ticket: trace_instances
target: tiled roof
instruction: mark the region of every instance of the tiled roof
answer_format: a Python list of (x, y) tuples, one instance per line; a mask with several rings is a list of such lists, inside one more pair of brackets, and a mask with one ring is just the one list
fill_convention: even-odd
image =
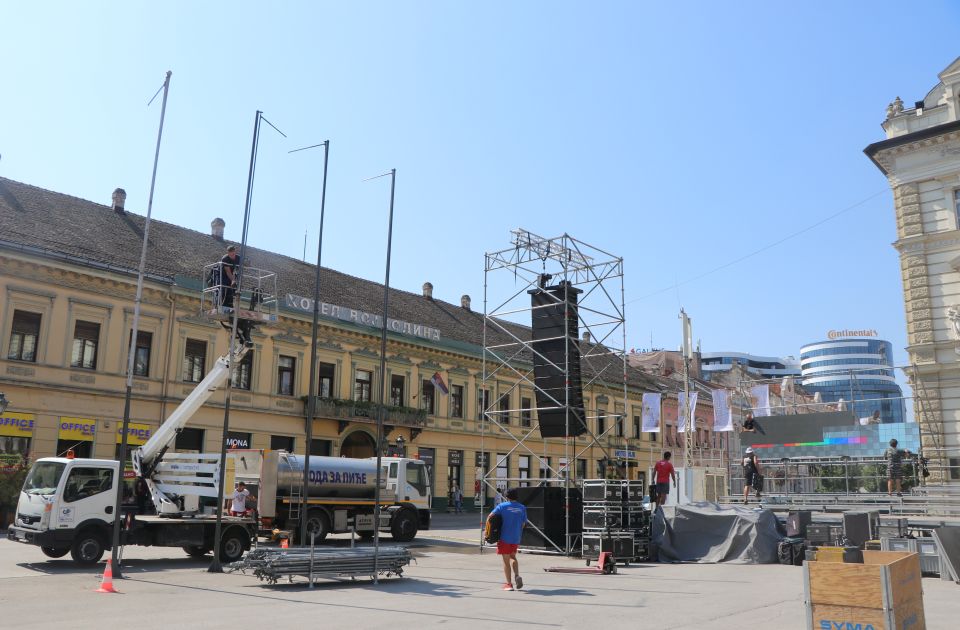
[[(145, 217), (130, 212), (118, 213), (108, 206), (0, 177), (0, 247), (26, 247), (78, 258), (78, 264), (98, 264), (135, 271), (139, 264)], [(185, 276), (199, 279), (203, 266), (220, 259), (230, 242), (218, 239), (211, 235), (154, 219), (151, 224), (146, 272), (171, 279)], [(483, 346), (483, 315), (449, 303), (402, 290), (390, 289), (390, 317), (437, 328), (444, 338)], [(327, 268), (321, 268), (321, 301), (347, 306), (372, 313), (378, 313), (382, 310), (383, 285)], [(279, 254), (247, 245), (246, 264), (277, 273), (279, 296), (290, 293), (312, 297), (316, 266)], [(676, 390), (673, 383), (630, 368), (627, 376), (631, 385), (653, 391)], [(519, 338), (529, 338), (529, 328), (515, 324), (504, 323)]]

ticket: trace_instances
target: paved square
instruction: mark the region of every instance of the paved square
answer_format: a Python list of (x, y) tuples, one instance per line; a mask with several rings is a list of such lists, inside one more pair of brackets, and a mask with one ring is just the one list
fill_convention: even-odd
[[(377, 587), (368, 580), (323, 582), (311, 591), (304, 581), (268, 586), (250, 575), (206, 573), (207, 562), (188, 558), (178, 549), (127, 548), (125, 579), (115, 581), (118, 595), (95, 593), (103, 568), (78, 569), (68, 560), (47, 560), (37, 548), (0, 539), (0, 608), (3, 628), (102, 628), (120, 625), (127, 628), (236, 628), (240, 627), (407, 628), (439, 627), (502, 628), (513, 626), (597, 630), (604, 627), (730, 630), (756, 627), (797, 630), (804, 628), (801, 568), (776, 565), (682, 565), (644, 564), (619, 567), (617, 576), (545, 574), (544, 566), (583, 567), (583, 561), (522, 553), (520, 560), (526, 588), (516, 592), (503, 592), (500, 562), (493, 551), (478, 552), (475, 535), (476, 517), (459, 518), (438, 518), (438, 528), (419, 537), (411, 547), (417, 557), (402, 579), (386, 579)], [(960, 615), (960, 586), (927, 577), (923, 581), (928, 629), (953, 630)]]

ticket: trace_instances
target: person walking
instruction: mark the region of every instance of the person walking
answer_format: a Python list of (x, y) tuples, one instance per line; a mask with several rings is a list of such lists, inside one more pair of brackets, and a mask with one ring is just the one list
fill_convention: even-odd
[(657, 495), (654, 499), (657, 507), (664, 505), (670, 490), (670, 480), (672, 479), (675, 485), (678, 483), (678, 477), (673, 465), (670, 460), (672, 456), (671, 452), (664, 452), (662, 459), (655, 464), (654, 470), (655, 474), (656, 492)]
[(889, 446), (884, 453), (887, 464), (887, 479), (888, 495), (892, 496), (895, 488), (898, 497), (902, 497), (902, 481), (903, 477), (902, 466), (902, 460), (904, 455), (909, 455), (910, 451), (897, 448), (899, 442), (895, 439), (890, 439)]
[(506, 591), (520, 590), (523, 586), (523, 581), (519, 573), (517, 554), (523, 530), (526, 524), (527, 518), (526, 507), (518, 501), (519, 494), (516, 488), (511, 488), (506, 491), (505, 500), (495, 508), (488, 517), (488, 521), (496, 514), (502, 519), (500, 534), (497, 544), (497, 553), (502, 559), (504, 573), (506, 580), (502, 589)]
[(462, 491), (457, 482), (453, 482), (451, 493), (452, 501), (453, 499), (454, 512), (458, 514), (462, 512), (462, 505), (463, 495)]
[(745, 452), (742, 462), (744, 477), (744, 494), (743, 503), (748, 504), (749, 493), (751, 488), (755, 489), (756, 497), (760, 500), (762, 478), (760, 464), (752, 448), (748, 447)]

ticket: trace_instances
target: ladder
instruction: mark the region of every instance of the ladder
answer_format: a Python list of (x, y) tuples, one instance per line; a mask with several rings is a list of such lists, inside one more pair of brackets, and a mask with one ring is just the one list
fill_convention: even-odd
[(291, 530), (298, 530), (299, 526), (303, 497), (303, 490), (302, 475), (297, 475), (298, 483), (291, 486), (289, 498), (289, 522), (286, 527)]
[(913, 364), (913, 378), (911, 384), (913, 386), (920, 417), (916, 418), (921, 430), (921, 457), (926, 450), (923, 444), (923, 429), (927, 427), (927, 433), (932, 439), (935, 453), (934, 457), (939, 461), (941, 469), (941, 484), (950, 479), (949, 461), (946, 456), (942, 440), (944, 431), (942, 412), (942, 406), (938, 422), (937, 415), (924, 403), (929, 401), (929, 396), (916, 364)]

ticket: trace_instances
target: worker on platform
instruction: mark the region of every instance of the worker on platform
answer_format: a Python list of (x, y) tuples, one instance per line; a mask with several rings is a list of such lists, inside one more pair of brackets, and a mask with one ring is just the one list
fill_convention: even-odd
[(904, 455), (909, 455), (910, 451), (897, 448), (899, 442), (895, 439), (890, 439), (889, 446), (885, 451), (884, 456), (887, 462), (887, 475), (888, 495), (892, 496), (895, 489), (898, 497), (902, 497), (902, 481), (903, 477), (902, 466), (902, 460)]
[(760, 464), (758, 459), (752, 448), (748, 447), (745, 452), (742, 463), (744, 478), (744, 493), (743, 503), (747, 505), (751, 488), (755, 489), (756, 498), (760, 500), (763, 479)]
[(657, 508), (664, 505), (670, 490), (670, 480), (672, 479), (675, 485), (678, 483), (678, 479), (677, 474), (671, 461), (672, 454), (668, 451), (663, 453), (663, 458), (655, 464), (654, 468), (656, 488), (656, 496), (654, 500)]
[(220, 259), (220, 305), (226, 307), (232, 308), (234, 304), (234, 297), (237, 286), (237, 276), (241, 262), (236, 245), (230, 245), (227, 249), (227, 253)]

